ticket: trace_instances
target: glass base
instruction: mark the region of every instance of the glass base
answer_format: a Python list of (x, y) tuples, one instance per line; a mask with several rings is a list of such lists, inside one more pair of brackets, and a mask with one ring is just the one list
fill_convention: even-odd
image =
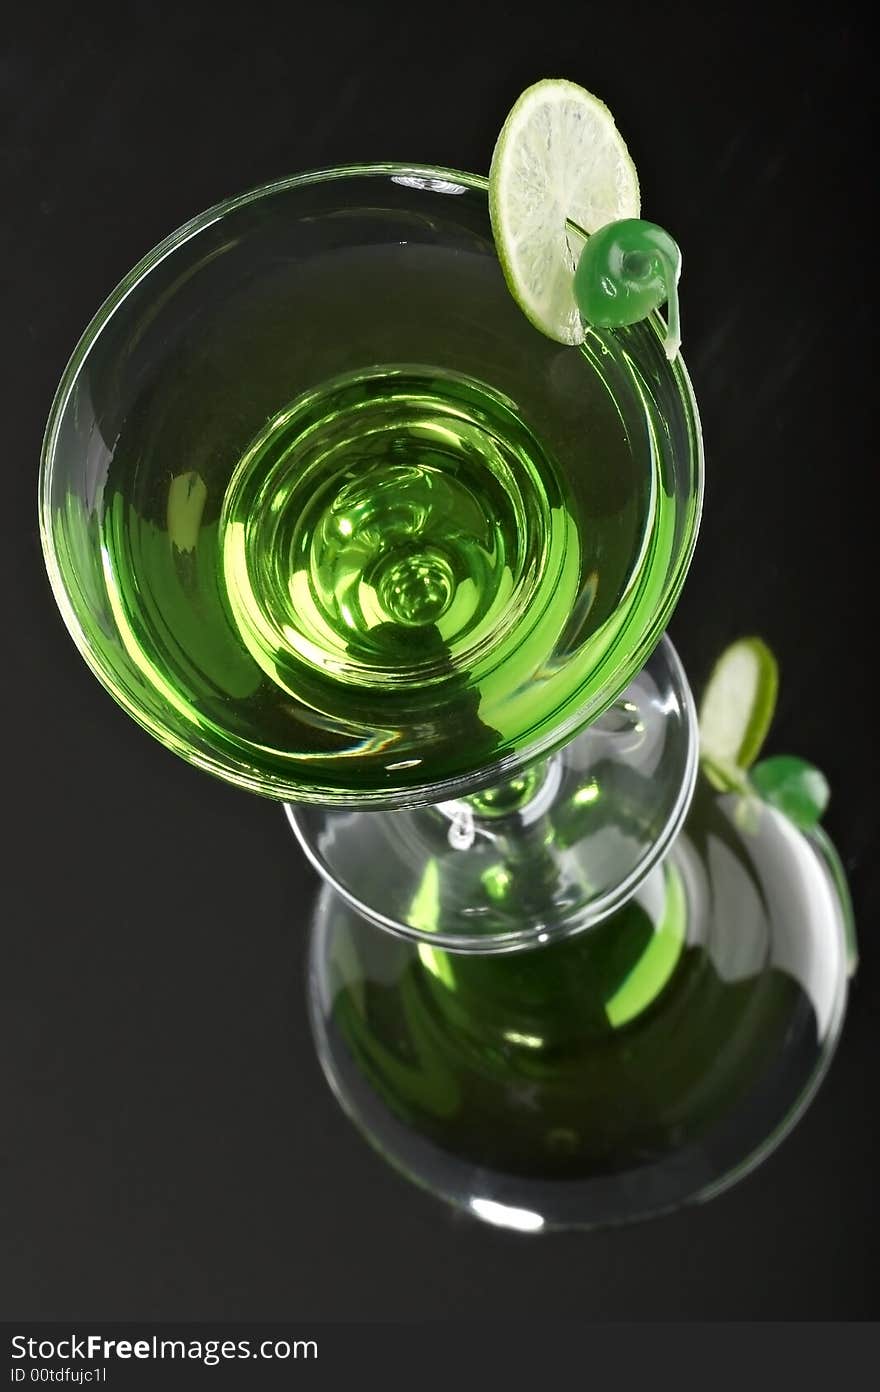
[(286, 813), (308, 859), (354, 908), (378, 927), (443, 948), (481, 954), (517, 951), (576, 933), (620, 907), (666, 851), (682, 824), (694, 789), (698, 759), (697, 719), (686, 677), (672, 644), (665, 637), (620, 699), (561, 750), (489, 790), (453, 801), (392, 811), (285, 804)]
[(493, 1224), (524, 1231), (618, 1223), (710, 1197), (742, 1177), (776, 1147), (806, 1108), (828, 1065), (840, 1034), (854, 949), (848, 896), (835, 853), (824, 835), (806, 837), (772, 809), (713, 791), (700, 780), (686, 823), (668, 854), (621, 909), (574, 937), (509, 955), (452, 954), (430, 943), (401, 940), (366, 921), (328, 885), (321, 890), (311, 931), (310, 1002), (313, 1031), (323, 1068), (343, 1109), (391, 1164), (431, 1193)]

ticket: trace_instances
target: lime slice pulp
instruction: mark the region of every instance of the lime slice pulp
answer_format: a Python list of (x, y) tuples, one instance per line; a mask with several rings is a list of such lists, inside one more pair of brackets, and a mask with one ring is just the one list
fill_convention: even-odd
[(704, 692), (699, 710), (699, 722), (701, 753), (708, 775), (718, 786), (729, 784), (729, 774), (748, 769), (759, 753), (771, 725), (778, 693), (778, 666), (775, 658), (765, 643), (757, 637), (748, 637), (736, 641), (725, 650), (716, 663)]
[(583, 342), (584, 329), (573, 292), (574, 269), (586, 235), (612, 221), (640, 216), (640, 198), (636, 169), (607, 106), (577, 84), (561, 79), (545, 79), (526, 89), (511, 109), (496, 143), (489, 175), (489, 207), (496, 247), (509, 290), (529, 320), (547, 336), (565, 345)]

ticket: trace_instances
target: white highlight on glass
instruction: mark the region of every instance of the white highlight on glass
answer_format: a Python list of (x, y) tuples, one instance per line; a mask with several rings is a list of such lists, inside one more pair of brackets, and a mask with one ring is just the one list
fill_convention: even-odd
[(544, 1225), (544, 1220), (541, 1215), (530, 1210), (513, 1207), (482, 1198), (471, 1198), (470, 1207), (475, 1214), (488, 1222), (497, 1226), (524, 1232), (538, 1232)]

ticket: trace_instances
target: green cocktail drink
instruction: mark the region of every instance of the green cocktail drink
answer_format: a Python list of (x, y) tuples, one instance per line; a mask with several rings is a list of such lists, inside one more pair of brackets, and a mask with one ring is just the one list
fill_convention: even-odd
[[(494, 253), (484, 181), (472, 176), (378, 167), (315, 175), (276, 184), (206, 215), (144, 261), (88, 332), (59, 392), (47, 445), (57, 464), (43, 494), (43, 521), (58, 602), (85, 656), (118, 700), (178, 754), (248, 789), (297, 800), (401, 802), (430, 787), (434, 798), (559, 745), (618, 694), (660, 634), (689, 559), (700, 502), (693, 446), (696, 430), (682, 367), (668, 368), (658, 323), (590, 333), (580, 349), (567, 351), (534, 330), (511, 299)], [(78, 472), (56, 467), (77, 450)]]
[[(731, 808), (700, 787), (688, 824), (669, 856), (625, 906), (579, 936), (538, 951), (500, 957), (446, 952), (423, 943), (415, 949), (372, 927), (326, 891), (317, 913), (312, 1002), (325, 1063), (354, 1118), (404, 1170), (474, 1208), (474, 1196), (509, 1197), (485, 1184), (485, 1173), (508, 1175), (508, 1191), (551, 1224), (590, 1223), (626, 1215), (635, 1195), (618, 1177), (640, 1175), (639, 1203), (645, 1211), (666, 1208), (716, 1183), (764, 1141), (767, 1105), (792, 1113), (798, 1093), (792, 1077), (815, 1048), (814, 1017), (821, 1035), (837, 1036), (842, 1002), (827, 981), (819, 990), (811, 976), (824, 934), (824, 870), (808, 844), (792, 837), (782, 816), (762, 810), (760, 867), (756, 876), (751, 835), (737, 827)], [(776, 916), (790, 946), (784, 964), (767, 954)], [(784, 903), (774, 902), (774, 887), (789, 880), (803, 889)]]

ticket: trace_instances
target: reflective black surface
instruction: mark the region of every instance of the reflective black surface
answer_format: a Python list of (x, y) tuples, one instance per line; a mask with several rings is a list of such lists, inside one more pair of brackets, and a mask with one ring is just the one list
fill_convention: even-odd
[[(1, 1306), (7, 1317), (196, 1318), (851, 1318), (875, 1317), (878, 1007), (876, 824), (867, 648), (874, 629), (875, 516), (874, 384), (867, 357), (872, 225), (868, 217), (868, 43), (852, 5), (839, 4), (823, 18), (748, 5), (720, 13), (691, 7), (560, 6), (537, 25), (528, 7), (323, 5), (308, 16), (285, 4), (256, 16), (164, 6), (23, 8), (6, 31), (0, 65), (5, 215), (0, 223), (4, 435), (3, 592), (6, 602), (6, 872), (2, 891)], [(760, 631), (781, 658), (782, 699), (767, 753), (802, 753), (828, 773), (834, 797), (826, 820), (847, 864), (861, 930), (862, 961), (840, 1050), (814, 1107), (777, 1154), (741, 1186), (707, 1206), (624, 1231), (529, 1240), (458, 1220), (386, 1170), (336, 1109), (312, 1052), (303, 1002), (302, 965), (313, 882), (279, 810), (191, 771), (138, 730), (97, 686), (66, 637), (41, 569), (34, 498), (41, 431), (54, 387), (83, 324), (129, 266), (171, 228), (228, 194), (296, 169), (363, 159), (414, 159), (485, 171), (496, 131), (513, 98), (529, 80), (559, 72), (597, 91), (614, 110), (640, 170), (644, 215), (668, 227), (683, 248), (683, 348), (701, 406), (707, 445), (707, 507), (696, 559), (670, 631), (697, 690), (721, 646), (743, 632)]]

